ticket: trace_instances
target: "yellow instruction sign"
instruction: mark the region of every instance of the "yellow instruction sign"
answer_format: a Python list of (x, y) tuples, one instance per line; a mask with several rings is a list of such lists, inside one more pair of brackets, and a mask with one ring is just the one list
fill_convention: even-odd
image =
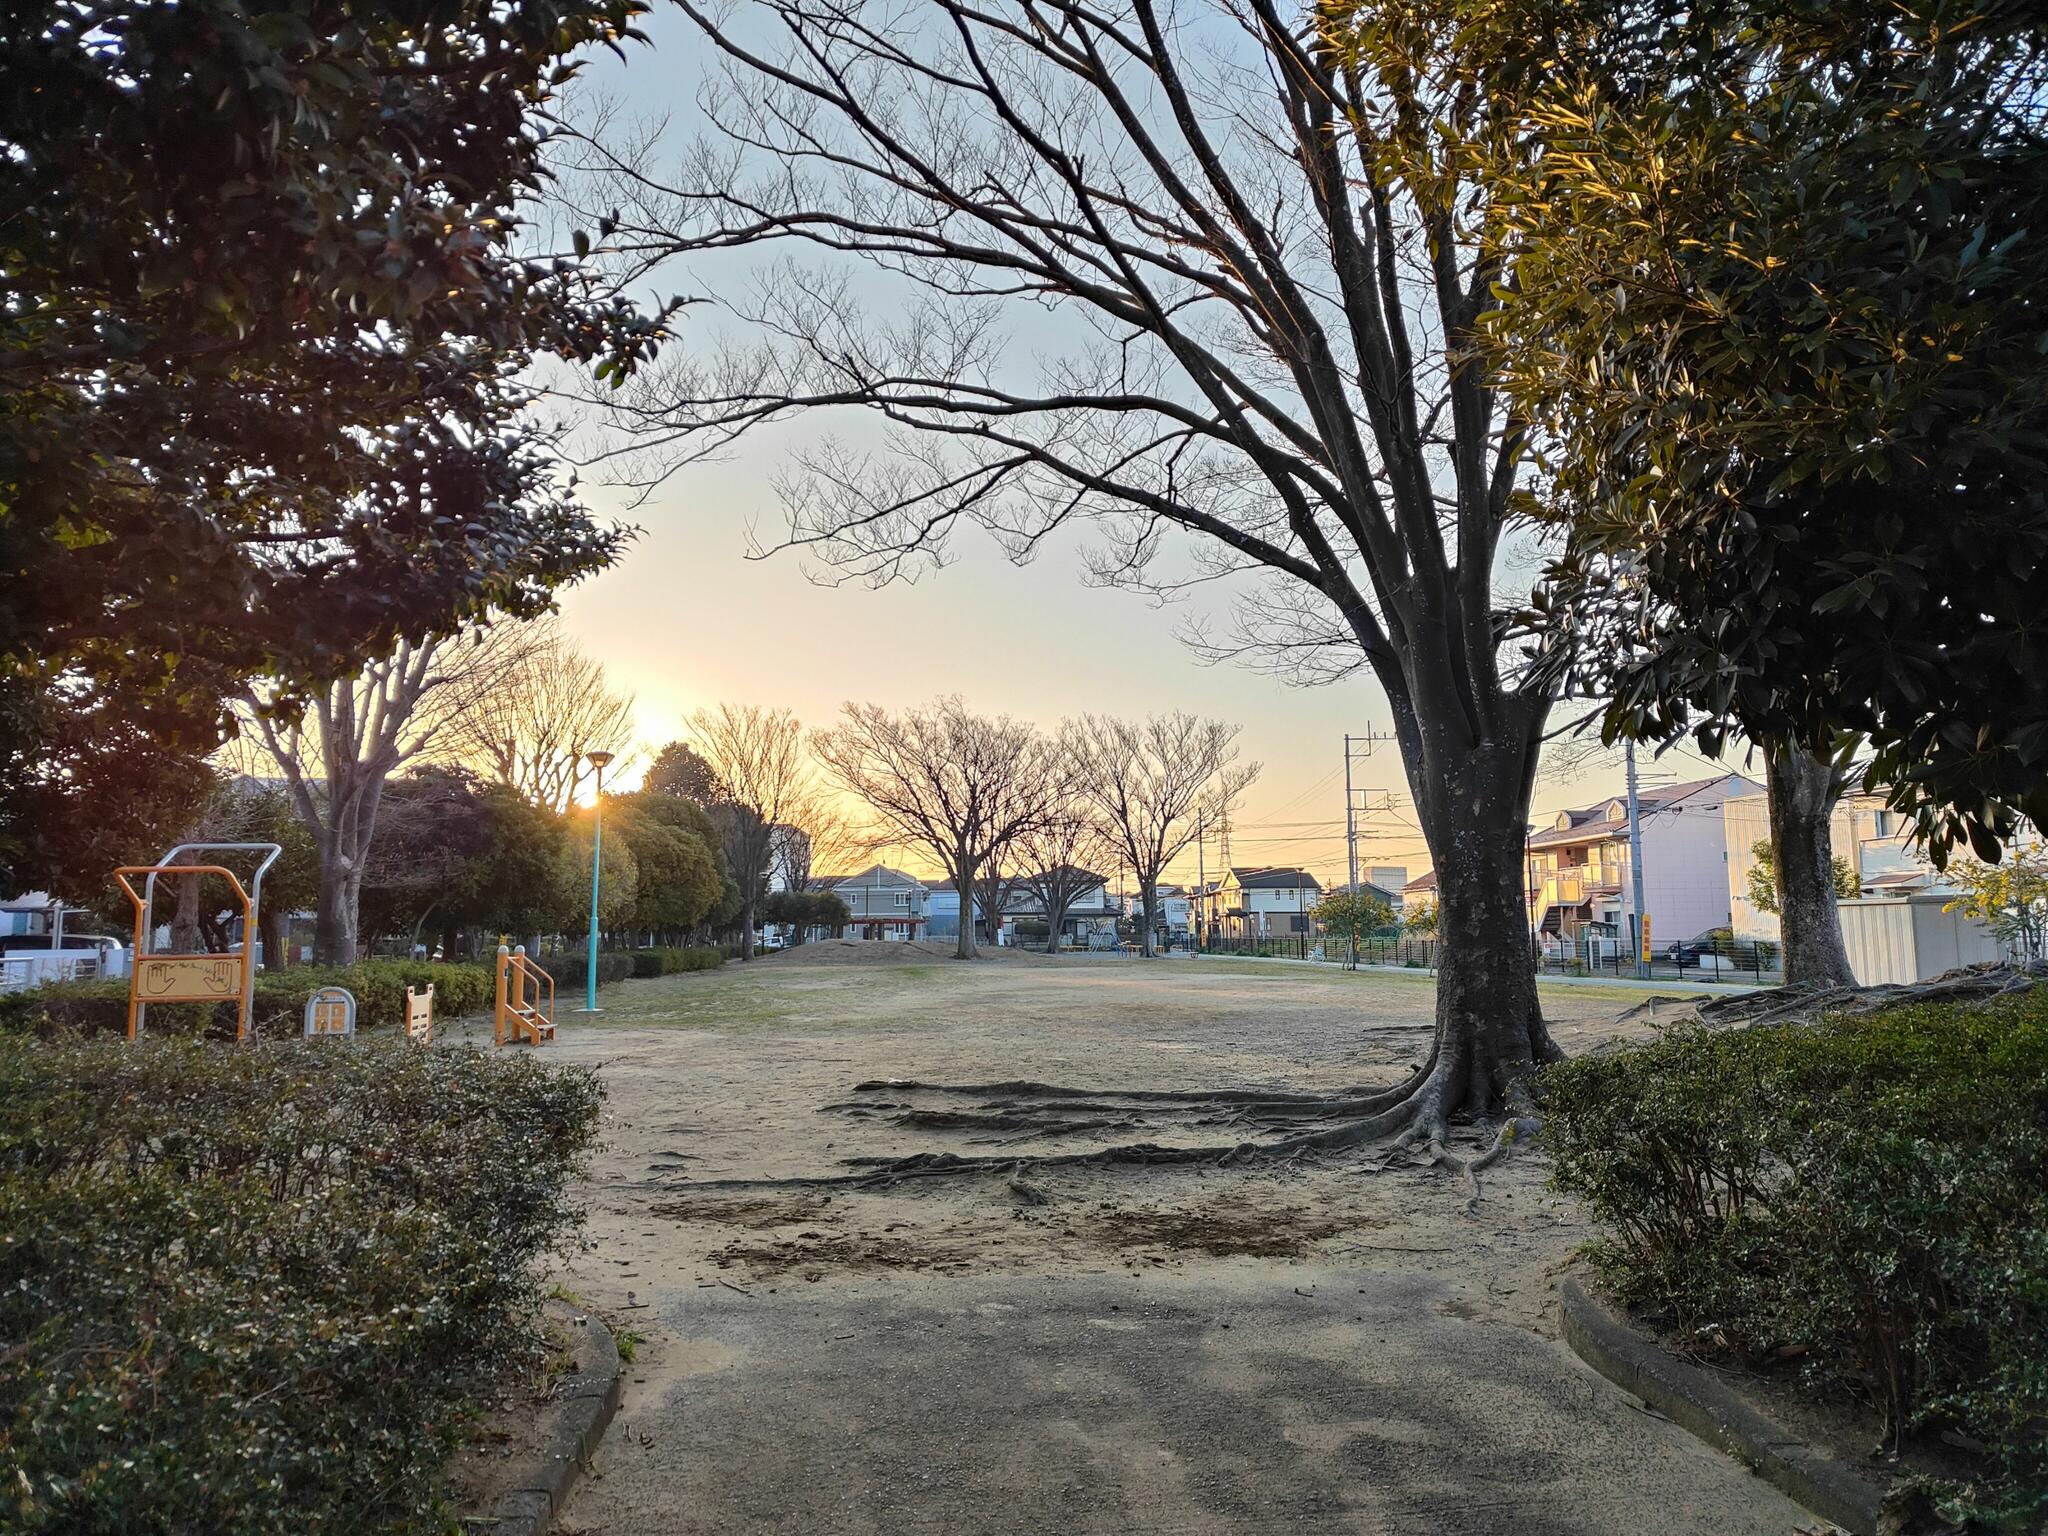
[(162, 955), (137, 958), (134, 996), (143, 1003), (168, 1002), (204, 1002), (239, 999), (242, 988), (242, 958), (238, 956), (204, 955), (192, 956)]

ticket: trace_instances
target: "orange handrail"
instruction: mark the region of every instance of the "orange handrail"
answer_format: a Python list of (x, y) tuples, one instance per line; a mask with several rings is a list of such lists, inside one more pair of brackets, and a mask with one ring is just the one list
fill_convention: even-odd
[[(528, 1036), (535, 1045), (541, 1043), (543, 1028), (552, 1035), (555, 987), (552, 976), (526, 956), (523, 945), (513, 950), (501, 945), (498, 950), (494, 1036), (496, 1045), (505, 1045), (508, 1034)], [(543, 1007), (541, 988), (545, 983), (546, 1001)], [(528, 993), (529, 983), (532, 989), (531, 1002)]]

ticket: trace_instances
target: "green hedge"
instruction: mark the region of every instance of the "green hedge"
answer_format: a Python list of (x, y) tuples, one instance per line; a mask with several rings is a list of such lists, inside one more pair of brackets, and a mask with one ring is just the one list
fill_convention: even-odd
[[(352, 967), (299, 966), (257, 973), (252, 1023), (260, 1037), (297, 1037), (302, 1033), (304, 1006), (312, 991), (334, 984), (348, 989), (358, 1000), (358, 1028), (401, 1025), (406, 988), (434, 985), (437, 1021), (490, 1010), (496, 990), (490, 966), (403, 961), (368, 961)], [(57, 984), (0, 995), (0, 1033), (126, 1033), (128, 982), (124, 979)], [(233, 1004), (155, 1004), (148, 1009), (146, 1028), (150, 1034), (233, 1036), (236, 1010)]]
[(1710, 1347), (1753, 1360), (1797, 1357), (1819, 1385), (1849, 1385), (1879, 1407), (1891, 1437), (1950, 1429), (1989, 1448), (1981, 1480), (1933, 1485), (1947, 1515), (2016, 1531), (2048, 1530), (2048, 986), (1989, 1008), (1910, 1007), (1867, 1018), (1723, 1033), (1678, 1027), (1647, 1047), (1562, 1064), (1544, 1075), (1558, 1185), (1586, 1197), (1608, 1232), (1594, 1256), (1623, 1298)]
[(537, 1258), (564, 1247), (581, 1217), (565, 1190), (594, 1141), (602, 1091), (594, 1076), (515, 1053), (422, 1050), (403, 1042), (281, 1042), (235, 1051), (188, 1040), (37, 1040), (0, 1037), (0, 1333), (10, 1356), (0, 1375), (0, 1526), (24, 1536), (152, 1536), (201, 1531), (247, 1536), (285, 1531), (446, 1532), (455, 1524), (438, 1489), (442, 1465), (469, 1422), (470, 1403), (539, 1356)]
[[(587, 953), (577, 952), (543, 956), (538, 963), (553, 977), (559, 992), (563, 993), (584, 988), (589, 967)], [(601, 951), (597, 957), (597, 985), (602, 988), (631, 977), (634, 973), (634, 962), (631, 953), (619, 951)]]
[(726, 959), (725, 951), (717, 948), (703, 947), (684, 948), (665, 947), (631, 951), (632, 978), (648, 979), (667, 975), (713, 969), (723, 965)]

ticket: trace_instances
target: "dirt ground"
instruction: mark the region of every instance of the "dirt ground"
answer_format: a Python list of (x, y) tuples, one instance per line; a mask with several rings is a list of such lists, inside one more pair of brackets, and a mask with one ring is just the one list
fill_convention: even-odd
[[(1277, 1304), (1335, 1295), (1364, 1297), (1331, 1322), (1381, 1339), (1415, 1306), (1452, 1339), (1434, 1360), (1533, 1351), (1519, 1369), (1540, 1395), (1568, 1389), (1616, 1416), (1614, 1457), (1636, 1454), (1648, 1429), (1554, 1342), (1552, 1280), (1589, 1232), (1581, 1213), (1547, 1187), (1541, 1151), (1520, 1152), (1487, 1173), (1478, 1204), (1443, 1170), (1349, 1153), (1277, 1167), (1047, 1168), (912, 1180), (882, 1190), (777, 1188), (772, 1180), (847, 1172), (847, 1159), (1082, 1150), (1128, 1136), (1099, 1131), (1052, 1137), (899, 1122), (898, 1104), (944, 1101), (858, 1086), (893, 1079), (977, 1083), (1022, 1079), (1085, 1088), (1318, 1090), (1389, 1082), (1420, 1061), (1430, 1038), (1433, 984), (1411, 977), (1252, 961), (1024, 957), (968, 964), (867, 946), (873, 956), (797, 952), (723, 970), (612, 987), (595, 1022), (565, 1014), (555, 1058), (598, 1066), (608, 1087), (607, 1139), (587, 1190), (590, 1242), (560, 1278), (582, 1303), (644, 1335), (620, 1423), (564, 1523), (571, 1532), (921, 1529), (914, 1499), (878, 1495), (874, 1409), (825, 1362), (846, 1354), (845, 1381), (944, 1368), (934, 1407), (971, 1416), (975, 1377), (1012, 1368), (998, 1339), (971, 1348), (955, 1317), (971, 1322), (992, 1295), (1049, 1331), (1042, 1348), (1058, 1355), (1112, 1325), (1122, 1284), (1201, 1332), (1186, 1368), (1228, 1379), (1263, 1328), (1291, 1337)], [(1205, 1496), (1153, 1487), (1149, 1463), (1107, 1471), (1092, 1503), (1041, 1489), (989, 1524), (988, 1489), (963, 1472), (957, 1508), (992, 1530), (1268, 1529)], [(1790, 1531), (1791, 1507), (1703, 1450), (1683, 1468), (1711, 1491), (1727, 1476), (1756, 1509), (1686, 1486), (1704, 1521), (1664, 1529)], [(1322, 1529), (1398, 1530), (1398, 1475), (1367, 1497), (1338, 1477), (1351, 1454), (1334, 1440), (1292, 1485), (1331, 1477)], [(1561, 987), (1544, 995), (1555, 1035), (1573, 1053), (1648, 1027), (1611, 1021), (1640, 997)], [(751, 1420), (779, 1379), (795, 1400), (847, 1416), (829, 1451)], [(1351, 1343), (1334, 1342), (1317, 1368), (1324, 1395), (1349, 1391)], [(947, 1340), (961, 1354), (890, 1354), (896, 1330)], [(861, 1492), (819, 1504), (820, 1458)], [(1668, 1424), (1653, 1466), (1698, 1450)], [(1105, 1388), (1104, 1422), (1129, 1427), (1122, 1391)], [(1146, 1130), (1145, 1140), (1218, 1139), (1213, 1129)], [(691, 1417), (726, 1391), (737, 1405), (706, 1424)], [(1625, 1513), (1556, 1530), (1630, 1529)], [(943, 1455), (925, 1445), (902, 1453), (912, 1467)], [(732, 1459), (793, 1470), (737, 1475)], [(1147, 1380), (1160, 1364), (1150, 1348), (1131, 1367)], [(998, 1487), (1019, 1474), (999, 1457)], [(841, 1466), (849, 1444), (869, 1460)]]

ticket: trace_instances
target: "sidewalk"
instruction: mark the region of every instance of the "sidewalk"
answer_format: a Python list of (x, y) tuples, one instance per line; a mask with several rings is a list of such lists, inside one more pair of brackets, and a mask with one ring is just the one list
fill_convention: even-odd
[[(1673, 979), (1644, 979), (1595, 975), (1571, 976), (1540, 973), (1537, 978), (1539, 986), (1586, 987), (1650, 994), (1723, 996), (1760, 990), (1755, 982), (1698, 982)], [(1343, 961), (1203, 952), (1192, 957), (1199, 960), (1229, 960), (1293, 966), (1344, 969)], [(1434, 979), (1434, 970), (1418, 967), (1363, 963), (1355, 967), (1355, 971)]]

